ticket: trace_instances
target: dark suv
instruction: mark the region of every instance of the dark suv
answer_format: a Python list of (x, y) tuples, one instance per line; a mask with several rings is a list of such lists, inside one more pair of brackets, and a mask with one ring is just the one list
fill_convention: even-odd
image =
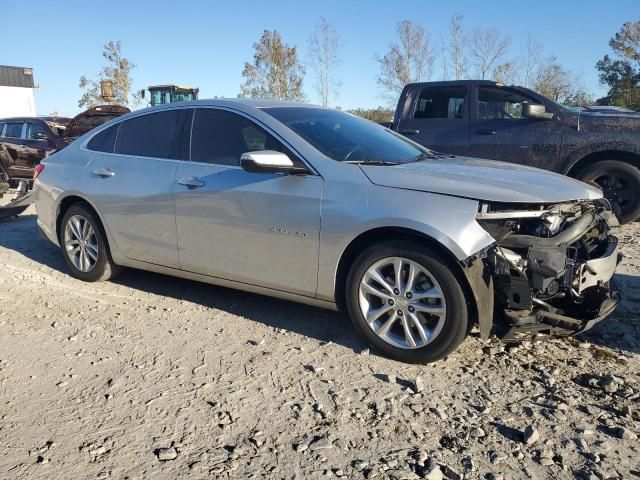
[(64, 138), (55, 133), (49, 123), (43, 119), (37, 118), (11, 118), (0, 121), (0, 177), (5, 177), (1, 181), (25, 179), (31, 179), (34, 167), (45, 157), (66, 146)]
[(409, 84), (403, 89), (391, 128), (419, 143), (440, 152), (462, 156), (478, 157), (528, 165), (561, 173), (600, 187), (611, 203), (614, 211), (623, 224), (640, 218), (640, 114), (613, 108), (603, 109), (594, 108), (568, 109), (535, 92), (522, 87), (506, 86), (492, 81), (464, 80)]
[(21, 117), (0, 119), (0, 183), (25, 179), (32, 179), (35, 166), (44, 158), (63, 148), (76, 138), (111, 119), (129, 112), (128, 108), (115, 105), (102, 105), (86, 110), (72, 119), (56, 117)]

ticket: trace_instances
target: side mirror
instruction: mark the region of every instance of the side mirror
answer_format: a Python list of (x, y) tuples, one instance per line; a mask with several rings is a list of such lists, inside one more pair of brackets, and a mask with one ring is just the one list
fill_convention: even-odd
[(305, 174), (309, 172), (306, 169), (295, 166), (292, 160), (285, 154), (281, 152), (269, 150), (263, 150), (261, 151), (246, 152), (242, 155), (240, 161), (241, 166), (245, 171), (255, 173), (277, 173), (300, 174)]
[(545, 106), (540, 104), (536, 104), (524, 103), (522, 106), (521, 116), (525, 118), (543, 120), (549, 120), (553, 119), (553, 113), (547, 112)]

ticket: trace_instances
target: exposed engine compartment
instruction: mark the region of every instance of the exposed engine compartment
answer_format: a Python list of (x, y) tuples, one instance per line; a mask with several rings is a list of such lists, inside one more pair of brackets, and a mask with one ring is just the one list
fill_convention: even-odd
[(602, 200), (531, 206), (500, 204), (481, 204), (476, 220), (496, 239), (497, 243), (485, 252), (484, 262), (493, 280), (496, 310), (502, 312), (510, 335), (522, 330), (539, 331), (549, 330), (555, 333), (573, 333), (587, 329), (610, 313), (616, 305), (618, 296), (610, 283), (619, 259), (616, 237), (609, 233), (611, 228), (619, 225), (607, 201)]

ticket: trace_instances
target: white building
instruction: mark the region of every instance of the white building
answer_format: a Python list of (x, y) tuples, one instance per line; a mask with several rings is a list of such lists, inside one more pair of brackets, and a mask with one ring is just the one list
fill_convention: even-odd
[(35, 104), (33, 91), (34, 87), (33, 72), (31, 68), (22, 67), (4, 66), (0, 66), (0, 118), (23, 116), (36, 116)]

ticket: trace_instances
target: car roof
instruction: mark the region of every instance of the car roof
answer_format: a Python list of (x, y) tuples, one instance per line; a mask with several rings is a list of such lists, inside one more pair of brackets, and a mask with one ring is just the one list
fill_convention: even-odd
[(272, 108), (279, 107), (296, 107), (319, 108), (323, 107), (307, 103), (290, 101), (265, 99), (243, 98), (217, 98), (215, 99), (203, 99), (191, 101), (179, 102), (175, 102), (156, 106), (132, 112), (132, 114), (137, 114), (141, 112), (156, 111), (178, 107), (203, 107), (212, 106), (236, 108), (236, 109), (246, 111), (254, 109)]
[(46, 122), (46, 121), (39, 117), (9, 117), (5, 118), (0, 118), (0, 122), (6, 123), (7, 122), (22, 122), (31, 121)]

